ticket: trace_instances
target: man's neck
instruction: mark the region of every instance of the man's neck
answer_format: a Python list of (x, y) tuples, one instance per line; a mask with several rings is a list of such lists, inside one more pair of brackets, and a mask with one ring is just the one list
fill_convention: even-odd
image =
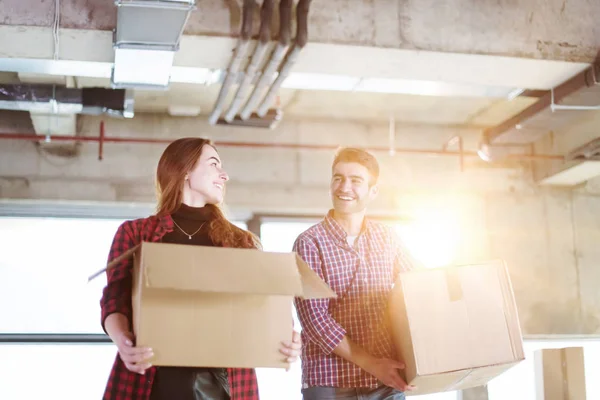
[(344, 229), (348, 236), (357, 236), (360, 234), (365, 216), (364, 212), (349, 214), (345, 214), (337, 213), (334, 209), (333, 216), (334, 220)]

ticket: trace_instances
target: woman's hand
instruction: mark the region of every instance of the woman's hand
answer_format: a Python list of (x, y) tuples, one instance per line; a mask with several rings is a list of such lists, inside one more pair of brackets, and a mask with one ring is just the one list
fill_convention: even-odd
[(105, 321), (105, 327), (106, 331), (113, 342), (117, 346), (120, 357), (127, 369), (133, 372), (138, 373), (143, 375), (147, 369), (152, 366), (147, 360), (153, 356), (152, 349), (136, 347), (133, 344), (135, 340), (133, 333), (129, 331), (127, 318), (123, 314), (113, 313), (108, 316)]
[(290, 364), (296, 362), (301, 353), (302, 342), (300, 333), (294, 330), (293, 333), (292, 340), (290, 341), (282, 342), (282, 346), (279, 351), (286, 356), (285, 361)]
[(130, 332), (123, 332), (114, 339), (113, 340), (118, 349), (120, 357), (128, 370), (144, 375), (146, 370), (152, 366), (148, 360), (154, 355), (151, 349), (147, 348), (134, 347), (133, 343), (134, 341), (134, 335)]

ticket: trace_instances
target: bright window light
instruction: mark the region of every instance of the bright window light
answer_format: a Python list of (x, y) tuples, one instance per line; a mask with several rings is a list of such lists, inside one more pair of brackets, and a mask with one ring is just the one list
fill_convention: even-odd
[(360, 78), (348, 76), (311, 73), (291, 73), (285, 80), (282, 85), (283, 88), (295, 89), (314, 90), (348, 91), (352, 91), (360, 81)]
[(460, 222), (458, 217), (450, 212), (442, 209), (432, 209), (423, 212), (416, 216), (412, 222), (395, 226), (396, 231), (408, 250), (415, 259), (423, 264), (424, 267), (433, 268), (451, 265), (456, 259), (461, 238)]
[(364, 78), (355, 88), (356, 91), (365, 92), (388, 93), (397, 93), (417, 95), (445, 96), (485, 97), (507, 98), (515, 88), (485, 86), (481, 85), (471, 85), (432, 81), (394, 79), (374, 78)]
[[(35, 399), (43, 390), (45, 398), (66, 400), (99, 399), (103, 395), (108, 377), (117, 352), (116, 346), (109, 344), (87, 345), (80, 344), (41, 345), (0, 345), (0, 357), (3, 361), (0, 365), (0, 374), (10, 379), (3, 379), (0, 388), (0, 399)], [(31, 365), (45, 372), (36, 377), (36, 388), (31, 388)], [(65, 377), (69, 377), (69, 384), (65, 384)]]

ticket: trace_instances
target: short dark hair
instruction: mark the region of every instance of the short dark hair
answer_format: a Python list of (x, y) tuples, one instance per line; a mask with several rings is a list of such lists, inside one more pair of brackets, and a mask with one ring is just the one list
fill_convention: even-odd
[(352, 162), (357, 163), (367, 168), (372, 178), (372, 183), (377, 183), (379, 176), (379, 165), (375, 157), (364, 149), (352, 147), (344, 147), (337, 150), (332, 166), (332, 170), (339, 162)]

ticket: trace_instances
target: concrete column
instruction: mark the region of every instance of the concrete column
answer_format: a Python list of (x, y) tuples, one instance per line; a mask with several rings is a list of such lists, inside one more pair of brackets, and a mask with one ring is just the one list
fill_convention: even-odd
[(459, 392), (458, 400), (489, 400), (488, 394), (487, 385), (485, 386), (481, 386), (473, 388), (466, 389)]

